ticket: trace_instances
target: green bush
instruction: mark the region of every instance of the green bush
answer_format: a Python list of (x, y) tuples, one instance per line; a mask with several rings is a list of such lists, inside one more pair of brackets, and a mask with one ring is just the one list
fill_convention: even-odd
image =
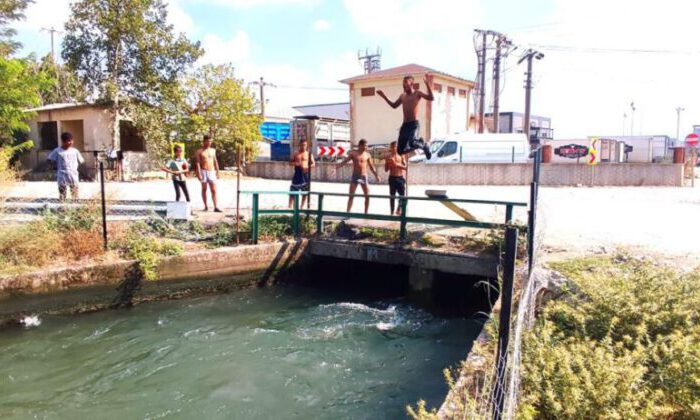
[(578, 291), (568, 293), (565, 299), (553, 301), (546, 305), (534, 329), (527, 334), (524, 343), (521, 418), (700, 418), (700, 272), (680, 274), (668, 268), (620, 255), (616, 257), (598, 257), (553, 264), (555, 268), (571, 279)]
[(148, 281), (157, 280), (158, 276), (157, 269), (162, 257), (169, 256), (181, 255), (183, 251), (182, 246), (175, 242), (149, 236), (145, 236), (137, 233), (133, 233), (128, 236), (125, 245), (125, 256), (136, 261), (143, 275), (143, 279)]
[(96, 205), (87, 204), (76, 208), (63, 209), (56, 211), (48, 211), (43, 213), (43, 221), (49, 229), (58, 232), (64, 232), (76, 230), (92, 230), (96, 228), (100, 222), (101, 216)]
[[(280, 239), (293, 236), (293, 216), (264, 216), (258, 218), (258, 233), (260, 238), (269, 240)], [(300, 227), (302, 235), (314, 234), (316, 228), (315, 223), (315, 218), (309, 217), (301, 217)]]

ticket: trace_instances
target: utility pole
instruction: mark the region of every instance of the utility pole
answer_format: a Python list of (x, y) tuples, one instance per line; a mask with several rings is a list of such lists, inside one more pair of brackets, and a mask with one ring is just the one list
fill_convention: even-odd
[(55, 62), (55, 56), (54, 39), (54, 35), (58, 33), (58, 34), (63, 33), (62, 31), (54, 29), (54, 27), (50, 27), (52, 28), (41, 28), (41, 31), (45, 31), (50, 33), (51, 45), (51, 56), (53, 61)]
[(485, 108), (485, 80), (486, 58), (486, 49), (487, 31), (475, 30), (482, 35), (482, 40), (481, 49), (479, 55), (479, 70), (478, 68), (479, 76), (479, 113), (478, 132), (483, 134), (484, 130)]
[(264, 121), (265, 115), (265, 104), (264, 89), (266, 86), (273, 87), (277, 87), (273, 83), (265, 82), (263, 77), (260, 77), (259, 81), (250, 82), (251, 85), (258, 85), (260, 91), (259, 96), (260, 94), (260, 113)]
[(631, 123), (630, 136), (634, 136), (634, 114), (636, 110), (636, 108), (633, 101), (630, 103), (631, 113)]
[[(495, 37), (496, 35), (496, 53), (494, 61), (493, 73), (494, 87), (493, 110), (493, 120), (494, 118), (493, 133), (500, 133), (500, 81), (501, 63), (502, 57), (507, 56), (512, 43), (505, 35), (496, 32), (492, 32)], [(505, 48), (505, 54), (501, 50)]]
[(531, 105), (532, 75), (532, 65), (533, 59), (541, 60), (544, 56), (544, 54), (532, 49), (528, 49), (518, 62), (520, 65), (524, 60), (528, 60), (525, 85), (526, 95), (525, 112), (523, 124), (523, 130), (529, 142), (530, 142), (530, 127)]
[(677, 131), (676, 142), (680, 142), (680, 116), (681, 112), (685, 110), (685, 109), (681, 107), (677, 107), (676, 109), (677, 115)]
[(499, 133), (500, 129), (500, 103), (499, 105), (500, 81), (501, 48), (504, 40), (501, 36), (498, 36), (496, 40), (496, 50), (493, 68), (493, 73), (494, 93), (492, 114), (493, 122), (493, 133)]

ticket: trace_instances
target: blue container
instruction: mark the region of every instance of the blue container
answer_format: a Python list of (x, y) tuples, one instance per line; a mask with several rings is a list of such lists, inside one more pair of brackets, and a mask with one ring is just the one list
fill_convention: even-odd
[(260, 126), (260, 132), (263, 137), (275, 141), (280, 141), (289, 139), (290, 135), (290, 123), (265, 122)]
[(290, 157), (290, 144), (287, 142), (284, 143), (280, 142), (276, 142), (271, 144), (271, 153), (270, 151), (272, 161), (289, 161)]

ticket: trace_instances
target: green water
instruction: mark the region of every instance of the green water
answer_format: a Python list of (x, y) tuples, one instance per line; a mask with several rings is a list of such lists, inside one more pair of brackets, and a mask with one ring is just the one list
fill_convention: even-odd
[(479, 328), (475, 321), (439, 319), (400, 300), (374, 301), (348, 300), (303, 288), (281, 287), (238, 291), (231, 294), (140, 305), (132, 309), (69, 317), (43, 317), (38, 327), (0, 332), (0, 418), (75, 419), (119, 418), (124, 419), (187, 418), (281, 419), (294, 418), (405, 418), (405, 406), (423, 398), (432, 406), (440, 405), (447, 392), (441, 370), (464, 359)]

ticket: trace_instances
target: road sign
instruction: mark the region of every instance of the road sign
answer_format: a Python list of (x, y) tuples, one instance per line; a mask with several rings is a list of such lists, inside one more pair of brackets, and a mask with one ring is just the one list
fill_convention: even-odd
[(577, 159), (589, 155), (589, 147), (577, 144), (570, 144), (563, 146), (559, 147), (554, 150), (554, 153), (559, 156), (573, 159)]
[(693, 147), (697, 146), (700, 141), (700, 135), (696, 134), (697, 133), (693, 133), (691, 134), (690, 134), (686, 137), (685, 142), (687, 146)]
[(326, 156), (332, 157), (334, 156), (339, 157), (345, 155), (346, 149), (341, 146), (333, 147), (335, 146), (318, 146), (318, 156)]
[(599, 138), (592, 138), (591, 141), (591, 146), (589, 147), (588, 160), (588, 165), (593, 166), (597, 165), (597, 164), (599, 160), (597, 159), (598, 153), (598, 144), (600, 140)]

